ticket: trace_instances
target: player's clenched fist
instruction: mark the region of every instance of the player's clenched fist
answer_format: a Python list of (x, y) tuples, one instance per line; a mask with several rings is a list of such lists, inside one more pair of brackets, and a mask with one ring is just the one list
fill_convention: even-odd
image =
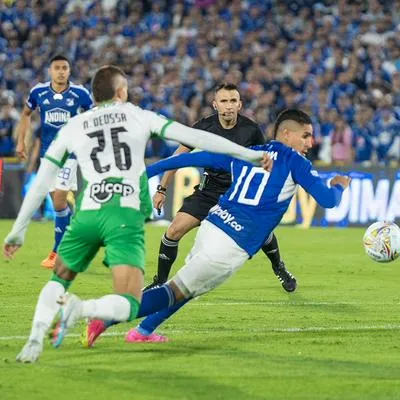
[(263, 158), (261, 161), (261, 165), (263, 169), (269, 172), (272, 170), (273, 162), (273, 161), (270, 157), (268, 153), (264, 153)]
[(156, 192), (153, 197), (153, 204), (154, 208), (158, 210), (160, 215), (161, 208), (162, 208), (165, 202), (166, 198), (166, 194), (164, 193)]
[(3, 247), (3, 254), (6, 258), (11, 259), (16, 251), (22, 246), (15, 244), (13, 244), (5, 243)]
[(337, 185), (341, 185), (345, 190), (349, 185), (351, 180), (351, 178), (347, 176), (336, 175), (330, 182), (331, 186)]

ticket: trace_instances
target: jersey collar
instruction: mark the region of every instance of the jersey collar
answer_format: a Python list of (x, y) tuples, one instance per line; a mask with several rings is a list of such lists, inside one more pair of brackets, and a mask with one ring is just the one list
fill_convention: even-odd
[(70, 81), (68, 81), (68, 84), (66, 88), (61, 92), (57, 92), (53, 89), (51, 81), (50, 80), (50, 84), (49, 87), (51, 91), (55, 94), (62, 94), (69, 90), (70, 88)]
[(97, 107), (99, 108), (111, 106), (115, 104), (122, 104), (122, 102), (118, 100), (108, 100), (96, 104)]

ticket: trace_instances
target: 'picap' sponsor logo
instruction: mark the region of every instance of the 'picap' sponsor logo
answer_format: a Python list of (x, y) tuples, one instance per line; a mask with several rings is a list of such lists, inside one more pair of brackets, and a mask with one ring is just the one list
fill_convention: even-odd
[(55, 108), (53, 109), (45, 112), (45, 124), (47, 124), (56, 127), (60, 127), (62, 126), (70, 119), (71, 115), (69, 111), (59, 108)]
[(103, 204), (107, 202), (111, 199), (114, 194), (119, 194), (123, 197), (129, 196), (134, 193), (134, 189), (131, 185), (119, 183), (108, 182), (104, 180), (99, 183), (93, 184), (90, 189), (90, 196), (95, 202)]
[(229, 226), (238, 232), (245, 228), (236, 221), (234, 216), (226, 210), (221, 208), (218, 204), (216, 205), (210, 209), (210, 214), (219, 217), (222, 221), (223, 219), (223, 223)]

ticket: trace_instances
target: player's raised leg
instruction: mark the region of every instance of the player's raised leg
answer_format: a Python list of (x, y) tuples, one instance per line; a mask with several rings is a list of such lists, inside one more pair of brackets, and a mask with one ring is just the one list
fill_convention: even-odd
[[(189, 299), (207, 292), (220, 285), (242, 266), (248, 258), (248, 253), (239, 247), (236, 242), (213, 224), (205, 220), (198, 230), (193, 248), (186, 259), (185, 264), (167, 284), (143, 292), (142, 303), (137, 316), (138, 318), (158, 313), (151, 322), (154, 329), (182, 307)], [(126, 339), (129, 342), (136, 342), (139, 340), (129, 340), (132, 335), (128, 335)], [(222, 250), (220, 243), (225, 243)], [(89, 347), (95, 343), (91, 340)]]
[[(169, 286), (173, 291), (176, 303), (168, 308), (148, 316), (138, 327), (129, 331), (126, 337), (126, 342), (157, 342), (166, 341), (167, 338), (154, 333), (155, 329), (175, 313), (192, 298), (203, 294), (215, 288), (221, 284), (237, 271), (245, 262), (249, 256), (244, 250), (240, 248), (234, 240), (214, 225), (206, 220), (202, 224), (197, 233), (194, 246), (185, 261), (185, 266), (181, 268), (173, 278), (167, 284), (160, 287)], [(149, 312), (142, 307), (137, 316), (145, 315)], [(143, 294), (143, 306), (147, 301), (147, 297), (152, 291)], [(219, 243), (225, 243), (222, 249)]]
[(79, 320), (83, 318), (109, 320), (118, 322), (129, 321), (135, 318), (139, 307), (142, 293), (144, 264), (144, 229), (143, 222), (144, 218), (138, 211), (127, 208), (106, 207), (99, 211), (95, 210), (78, 212), (72, 221), (70, 228), (64, 237), (59, 250), (59, 255), (72, 270), (83, 272), (90, 263), (100, 246), (104, 243), (106, 249), (104, 263), (112, 270), (114, 293), (97, 299), (92, 299), (83, 301), (73, 295), (65, 296), (61, 312), (61, 317), (53, 332), (53, 345), (56, 347), (60, 346), (69, 329)]
[(112, 272), (114, 284), (114, 290), (115, 294), (110, 294), (97, 299), (83, 300), (72, 294), (66, 294), (62, 300), (62, 306), (60, 312), (60, 319), (54, 328), (52, 341), (54, 347), (59, 347), (62, 343), (69, 329), (78, 321), (85, 318), (95, 319), (110, 320), (118, 322), (123, 322), (130, 321), (136, 318), (139, 309), (144, 278), (143, 277), (143, 271), (141, 268), (129, 265), (117, 265), (112, 268)]
[[(176, 303), (185, 299), (182, 293), (175, 294), (174, 287), (172, 287), (168, 284), (163, 284), (163, 285), (149, 289), (143, 292), (141, 305), (136, 317), (139, 318), (153, 314), (161, 310), (171, 307)], [(97, 339), (107, 328), (120, 322), (121, 321), (110, 319), (92, 319), (81, 336), (81, 342), (84, 347), (92, 347)]]

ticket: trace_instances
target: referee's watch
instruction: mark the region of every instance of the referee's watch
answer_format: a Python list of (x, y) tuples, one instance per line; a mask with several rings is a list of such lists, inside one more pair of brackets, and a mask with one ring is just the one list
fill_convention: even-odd
[(166, 195), (167, 188), (162, 186), (163, 185), (158, 184), (160, 185), (157, 185), (156, 189), (158, 193), (160, 193)]

